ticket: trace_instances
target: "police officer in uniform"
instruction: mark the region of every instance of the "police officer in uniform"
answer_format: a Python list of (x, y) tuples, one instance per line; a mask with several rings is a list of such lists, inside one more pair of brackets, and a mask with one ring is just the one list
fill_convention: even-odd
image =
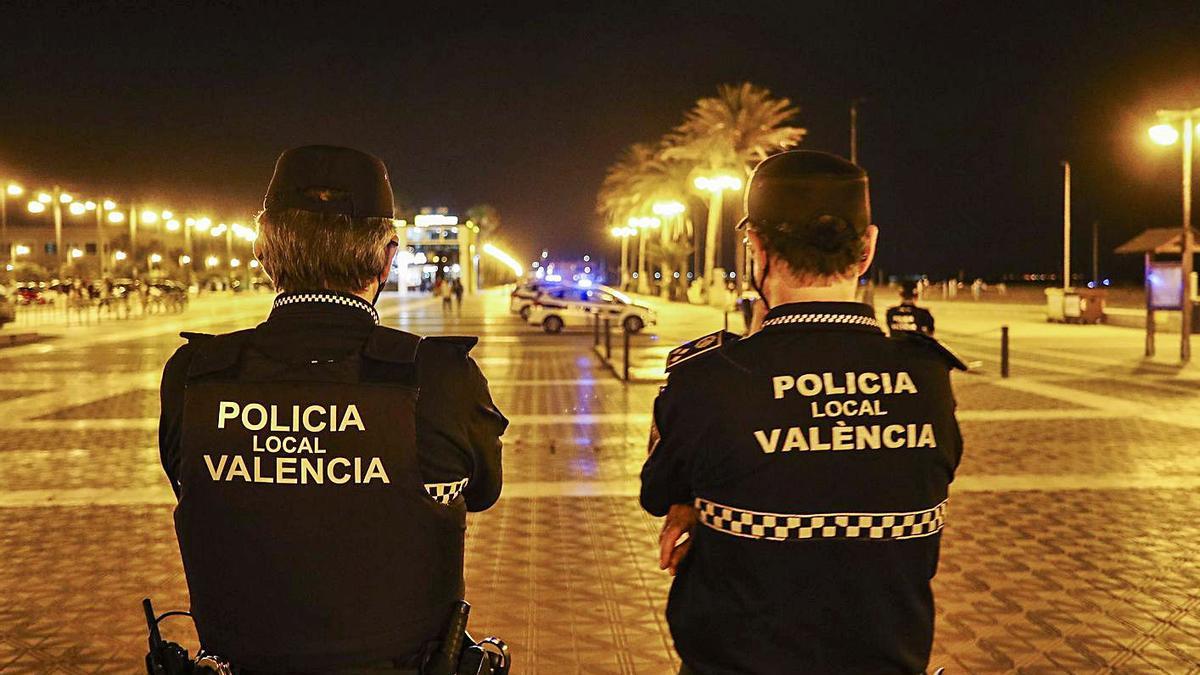
[(791, 151), (769, 157), (758, 166), (747, 187), (745, 226), (754, 267), (752, 279), (766, 310), (755, 332), (743, 339), (719, 332), (671, 351), (668, 381), (655, 402), (650, 454), (642, 470), (641, 504), (650, 514), (666, 517), (661, 537), (660, 565), (675, 574), (666, 616), (686, 674), (919, 674), (927, 669), (933, 637), (934, 607), (929, 583), (936, 572), (949, 486), (963, 450), (948, 371), (964, 366), (932, 339), (914, 332), (887, 338), (867, 305), (854, 302), (857, 279), (871, 264), (878, 233), (869, 215), (867, 176), (858, 166), (826, 153)]
[(887, 309), (886, 317), (889, 330), (893, 333), (904, 331), (917, 331), (931, 336), (934, 335), (935, 324), (933, 316), (927, 309), (917, 306), (917, 286), (916, 282), (909, 280), (901, 283), (901, 304)]
[(256, 255), (280, 292), (268, 319), (255, 328), (222, 335), (191, 335), (166, 365), (162, 381), (161, 460), (178, 499), (174, 519), (202, 649), (228, 660), (241, 673), (416, 673), (464, 595), (463, 562), (466, 512), (490, 508), (501, 492), (501, 436), (508, 422), (492, 402), (485, 379), (469, 354), (475, 338), (426, 338), (381, 326), (374, 306), (398, 248), (392, 190), (381, 160), (346, 147), (308, 146), (285, 151), (279, 158), (258, 221)]

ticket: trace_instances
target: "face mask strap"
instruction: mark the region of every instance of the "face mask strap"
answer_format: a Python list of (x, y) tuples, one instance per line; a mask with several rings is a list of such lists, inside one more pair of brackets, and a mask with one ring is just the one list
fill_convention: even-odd
[(378, 300), (390, 275), (391, 267), (394, 252), (400, 244), (394, 240), (387, 245), (387, 259), (389, 264), (388, 269), (381, 279), (377, 277), (377, 287), (372, 302), (373, 306), (377, 305)]

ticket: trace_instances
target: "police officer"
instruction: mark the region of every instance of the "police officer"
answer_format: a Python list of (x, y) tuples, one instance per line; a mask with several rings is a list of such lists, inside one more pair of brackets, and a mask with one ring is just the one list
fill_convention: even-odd
[(962, 450), (948, 371), (963, 365), (931, 339), (919, 334), (885, 337), (869, 306), (854, 302), (857, 279), (871, 264), (878, 232), (869, 215), (867, 176), (858, 166), (826, 153), (793, 151), (770, 156), (757, 167), (748, 185), (743, 224), (751, 247), (752, 279), (767, 310), (757, 331), (743, 339), (719, 332), (671, 351), (668, 381), (655, 402), (650, 454), (642, 470), (641, 504), (651, 515), (667, 516), (660, 541), (660, 565), (675, 574), (666, 616), (686, 673), (915, 674), (927, 669), (935, 615), (929, 580), (935, 575), (949, 486)]
[(398, 248), (392, 192), (383, 162), (371, 155), (340, 147), (308, 146), (285, 151), (278, 160), (258, 221), (256, 255), (280, 292), (268, 319), (255, 328), (222, 335), (183, 334), (189, 339), (166, 364), (162, 382), (161, 461), (178, 498), (175, 522), (201, 647), (229, 661), (242, 672), (415, 673), (464, 595), (463, 569), (465, 513), (490, 508), (501, 491), (501, 440), (507, 421), (492, 402), (485, 379), (468, 353), (476, 339), (422, 337), (381, 326), (374, 306)]
[(893, 333), (904, 331), (917, 331), (932, 336), (934, 332), (935, 324), (933, 316), (927, 309), (917, 306), (917, 285), (915, 281), (907, 280), (902, 282), (900, 292), (901, 304), (887, 309), (886, 317), (889, 330)]

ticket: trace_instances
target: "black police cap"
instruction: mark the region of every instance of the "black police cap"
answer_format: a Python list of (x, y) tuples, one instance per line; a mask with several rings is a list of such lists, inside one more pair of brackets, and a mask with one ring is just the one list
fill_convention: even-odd
[(771, 156), (759, 163), (751, 177), (745, 193), (745, 216), (741, 225), (753, 224), (757, 227), (770, 227), (786, 231), (791, 228), (801, 228), (824, 217), (832, 217), (846, 221), (860, 234), (871, 224), (867, 174), (861, 167), (835, 155), (812, 151), (786, 151)]
[(273, 176), (264, 199), (264, 210), (296, 209), (315, 212), (345, 215), (354, 218), (376, 217), (394, 218), (394, 199), (385, 164), (373, 155), (349, 148), (319, 145), (310, 145), (285, 150), (277, 160)]

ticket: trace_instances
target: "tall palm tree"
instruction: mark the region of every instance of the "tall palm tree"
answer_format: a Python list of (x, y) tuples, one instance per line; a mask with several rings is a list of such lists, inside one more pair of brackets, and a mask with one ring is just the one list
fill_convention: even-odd
[[(737, 85), (720, 85), (716, 96), (699, 99), (685, 116), (684, 122), (671, 133), (661, 155), (663, 159), (693, 163), (713, 172), (731, 172), (744, 179), (755, 163), (778, 151), (794, 147), (803, 139), (807, 129), (789, 124), (799, 115), (799, 110), (788, 98), (776, 98), (767, 88), (744, 82)], [(709, 207), (706, 241), (704, 278), (707, 286), (711, 284), (715, 263), (723, 195), (720, 190), (709, 193)]]
[[(646, 216), (652, 213), (654, 204), (661, 201), (687, 201), (687, 181), (692, 169), (689, 163), (678, 160), (663, 159), (663, 140), (658, 144), (641, 143), (631, 146), (607, 172), (598, 196), (597, 211), (609, 224), (623, 225), (633, 216)], [(674, 278), (672, 265), (685, 232), (686, 214), (664, 219), (659, 229), (659, 245), (649, 248), (659, 258), (660, 272), (664, 280), (663, 289), (668, 290), (670, 280)], [(646, 244), (648, 233), (642, 231), (639, 235), (639, 291), (648, 291)], [(627, 239), (623, 244), (623, 260), (628, 260)], [(672, 251), (672, 256), (661, 255), (665, 251)], [(622, 285), (628, 280), (623, 278)]]

